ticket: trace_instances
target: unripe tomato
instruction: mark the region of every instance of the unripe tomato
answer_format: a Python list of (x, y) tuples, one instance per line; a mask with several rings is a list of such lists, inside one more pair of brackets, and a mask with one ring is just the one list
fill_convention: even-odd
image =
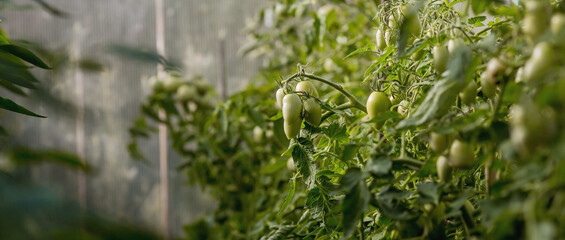
[(195, 86), (197, 91), (200, 96), (205, 95), (208, 90), (208, 85), (205, 81), (201, 79), (198, 79), (194, 81), (194, 86)]
[(314, 98), (309, 98), (304, 102), (305, 120), (306, 122), (312, 126), (316, 127), (320, 124), (321, 118), (321, 108)]
[(281, 88), (276, 91), (276, 104), (279, 109), (282, 109), (283, 99), (283, 98), (285, 95), (283, 88)]
[(262, 143), (264, 139), (264, 132), (262, 128), (258, 126), (255, 126), (253, 130), (253, 138), (256, 143)]
[(539, 144), (544, 140), (546, 136), (544, 136), (546, 133), (545, 128), (546, 124), (550, 125), (550, 123), (544, 121), (542, 113), (534, 104), (531, 100), (523, 100), (518, 104), (514, 105), (510, 110), (509, 121), (511, 129), (510, 134), (510, 138), (516, 149), (522, 154), (527, 155)]
[(183, 83), (183, 81), (178, 77), (169, 75), (166, 81), (164, 81), (164, 89), (167, 91), (172, 93), (177, 91), (177, 90)]
[(460, 46), (465, 45), (464, 41), (460, 38), (453, 38), (455, 39), (450, 39), (448, 42), (448, 49), (449, 53), (451, 53), (457, 48)]
[(433, 132), (431, 132), (430, 135), (430, 146), (433, 151), (437, 153), (441, 153), (448, 147), (449, 141), (449, 136), (445, 134), (441, 134)]
[(391, 32), (392, 31), (386, 30), (385, 33), (385, 41), (387, 45), (388, 46), (389, 46), (395, 43), (396, 41), (396, 35)]
[(291, 172), (295, 172), (296, 170), (296, 166), (292, 157), (288, 159), (287, 162), (287, 169)]
[(405, 115), (407, 111), (408, 105), (409, 105), (408, 101), (402, 100), (404, 101), (402, 101), (398, 104), (397, 111), (399, 113), (402, 115)]
[(162, 81), (155, 76), (151, 76), (148, 81), (151, 88), (154, 92), (160, 92), (164, 91), (164, 85), (163, 81)]
[(552, 67), (554, 59), (554, 53), (552, 48), (550, 44), (546, 42), (541, 42), (536, 45), (529, 60), (526, 63), (524, 67), (524, 81), (529, 82), (540, 81), (540, 78)]
[(475, 100), (476, 95), (477, 97), (477, 87), (478, 89), (476, 82), (473, 80), (471, 80), (467, 86), (459, 93), (459, 96), (461, 100), (462, 104), (467, 105), (471, 105)]
[(559, 37), (557, 38), (562, 41), (563, 40), (562, 38), (565, 34), (565, 14), (561, 13), (557, 13), (552, 16), (551, 21), (550, 27), (552, 32), (555, 37)]
[(390, 15), (388, 21), (389, 19), (388, 24), (390, 28), (395, 29), (398, 27), (398, 22), (394, 15)]
[(300, 81), (296, 86), (295, 90), (299, 92), (303, 92), (308, 93), (308, 94), (317, 98), (319, 97), (318, 93), (314, 85), (309, 81)]
[(452, 144), (450, 149), (449, 158), (449, 164), (451, 167), (458, 168), (464, 168), (472, 166), (474, 159), (474, 153), (472, 147), (467, 143), (462, 142), (458, 140), (455, 140)]
[(380, 29), (378, 29), (376, 33), (376, 44), (377, 48), (381, 50), (385, 49), (387, 45), (384, 35), (383, 31)]
[(506, 68), (504, 64), (497, 58), (493, 58), (488, 62), (486, 72), (489, 81), (490, 81), (494, 84), (496, 84), (496, 78), (498, 74), (504, 74), (504, 72)]
[(410, 11), (412, 6), (409, 4), (405, 4), (401, 6), (400, 5), (399, 12), (400, 14), (404, 16), (406, 16), (411, 13)]
[(184, 84), (185, 85), (180, 86), (177, 91), (176, 93), (176, 97), (179, 102), (187, 102), (193, 100), (197, 94), (197, 93), (196, 89), (192, 86)]
[(331, 58), (326, 58), (324, 62), (323, 67), (326, 72), (330, 72), (334, 71), (335, 67), (335, 64)]
[(445, 71), (448, 58), (448, 49), (443, 46), (436, 46), (432, 49), (434, 68), (435, 66), (436, 72), (440, 74), (444, 71)]
[(482, 92), (484, 96), (485, 96), (488, 98), (492, 98), (495, 96), (496, 92), (496, 85), (491, 82), (485, 72), (483, 72), (480, 77), (481, 89)]
[(526, 7), (526, 13), (523, 22), (522, 28), (527, 38), (530, 43), (534, 43), (538, 36), (544, 33), (548, 25), (549, 7), (548, 3), (544, 1), (529, 1), (525, 3)]
[[(376, 92), (372, 92), (367, 101), (366, 108), (367, 106), (367, 112), (370, 119), (374, 118), (378, 115), (383, 112), (389, 111), (391, 106), (392, 105), (390, 100), (384, 92), (380, 92), (374, 91)], [(377, 123), (377, 128), (381, 128), (384, 123), (379, 123), (378, 125)]]
[(292, 94), (288, 94), (283, 97), (282, 111), (284, 120), (290, 122), (288, 123), (293, 123), (301, 119), (302, 103), (300, 98), (297, 94), (293, 93)]
[(516, 75), (515, 82), (517, 83), (526, 81), (524, 79), (524, 67), (520, 67), (520, 69), (519, 67), (516, 73)]
[(302, 120), (303, 119), (297, 118), (299, 119), (291, 120), (286, 120), (285, 118), (283, 126), (285, 134), (289, 140), (295, 137), (299, 134), (301, 128)]
[(436, 164), (437, 172), (439, 179), (442, 182), (446, 182), (450, 180), (452, 174), (452, 170), (450, 166), (448, 165), (448, 161), (447, 157), (443, 156), (438, 157)]

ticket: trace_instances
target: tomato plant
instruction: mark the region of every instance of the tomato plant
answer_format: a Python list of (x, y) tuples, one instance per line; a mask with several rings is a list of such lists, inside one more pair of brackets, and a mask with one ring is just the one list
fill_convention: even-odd
[[(213, 187), (220, 204), (208, 226), (215, 230), (208, 233), (207, 238), (261, 239), (387, 239), (406, 238), (447, 239), (484, 238), (488, 239), (557, 238), (565, 234), (564, 197), (562, 173), (565, 169), (565, 124), (565, 73), (563, 69), (565, 48), (560, 40), (559, 17), (565, 9), (559, 1), (520, 1), (520, 5), (486, 1), (294, 1), (277, 1), (260, 13), (258, 24), (271, 16), (273, 25), (251, 27), (253, 42), (242, 51), (266, 58), (261, 75), (265, 82), (247, 88), (217, 105), (194, 103), (212, 118), (201, 119), (193, 112), (181, 113), (169, 99), (171, 94), (154, 93), (145, 109), (149, 116), (161, 108), (167, 112), (167, 119), (154, 119), (168, 124), (177, 150), (187, 158), (186, 170), (190, 178), (203, 186)], [(257, 126), (264, 129), (266, 138), (260, 145), (249, 136)], [(187, 231), (195, 231), (198, 225), (187, 226)]]

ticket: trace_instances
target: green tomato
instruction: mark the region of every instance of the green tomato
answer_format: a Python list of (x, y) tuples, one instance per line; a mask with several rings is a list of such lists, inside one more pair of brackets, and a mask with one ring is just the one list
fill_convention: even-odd
[(480, 77), (481, 89), (482, 92), (484, 96), (485, 96), (488, 98), (492, 98), (495, 96), (496, 92), (496, 85), (491, 82), (485, 72), (482, 73)]
[(437, 173), (440, 181), (442, 182), (446, 182), (450, 180), (452, 174), (452, 170), (450, 166), (448, 164), (449, 161), (448, 161), (447, 157), (443, 156), (438, 157), (437, 161), (436, 162)]
[(385, 41), (387, 45), (388, 46), (389, 46), (395, 43), (396, 41), (396, 35), (391, 32), (392, 31), (386, 30), (385, 34), (384, 38), (385, 36)]
[(406, 114), (408, 108), (409, 102), (404, 100), (402, 101), (398, 104), (397, 111), (399, 114), (404, 115)]
[(444, 71), (445, 71), (448, 58), (448, 49), (443, 46), (436, 46), (432, 49), (434, 68), (435, 66), (436, 72), (440, 74)]
[(449, 136), (445, 134), (441, 134), (433, 132), (431, 132), (430, 135), (430, 143), (429, 143), (432, 150), (437, 153), (441, 153), (446, 149), (447, 149), (449, 142)]
[(398, 27), (398, 22), (394, 15), (390, 15), (388, 21), (389, 19), (388, 24), (390, 28), (395, 29)]
[(294, 123), (298, 120), (301, 120), (302, 104), (300, 97), (297, 94), (293, 93), (292, 94), (288, 94), (283, 97), (283, 102), (282, 106), (283, 118), (285, 122)]
[(282, 109), (283, 99), (285, 95), (284, 90), (285, 89), (281, 88), (276, 91), (276, 104), (279, 109)]
[(205, 95), (208, 90), (209, 87), (207, 83), (203, 80), (199, 78), (200, 79), (195, 80), (194, 82), (194, 86), (195, 86), (198, 93), (201, 96)]
[(387, 45), (384, 35), (383, 31), (380, 29), (378, 29), (376, 33), (376, 44), (377, 48), (381, 50), (385, 49)]
[(155, 76), (151, 76), (148, 80), (151, 88), (154, 92), (161, 92), (165, 90), (163, 81), (162, 81)]
[(555, 13), (552, 17), (550, 26), (552, 34), (559, 39), (562, 40), (562, 38), (565, 34), (565, 14), (563, 13)]
[(477, 91), (478, 87), (475, 81), (473, 80), (471, 80), (467, 86), (459, 93), (459, 96), (463, 105), (470, 105), (474, 102), (477, 95)]
[(461, 38), (453, 38), (455, 39), (450, 39), (448, 42), (448, 49), (449, 53), (451, 53), (457, 48), (466, 44), (464, 42)]
[(378, 92), (376, 91), (371, 93), (367, 101), (367, 112), (370, 118), (372, 119), (382, 112), (389, 111), (392, 104), (390, 100), (384, 92)]
[(317, 98), (319, 97), (318, 93), (314, 85), (309, 81), (300, 81), (296, 86), (295, 90), (299, 92), (303, 92), (308, 93), (308, 94)]
[(287, 169), (291, 172), (295, 172), (297, 169), (294, 161), (292, 157), (288, 159), (287, 162)]
[(187, 102), (195, 99), (195, 97), (197, 94), (197, 93), (196, 89), (192, 86), (184, 84), (177, 89), (176, 96), (178, 101), (181, 102)]
[(301, 128), (302, 120), (303, 119), (297, 118), (299, 119), (291, 120), (286, 120), (285, 118), (283, 126), (285, 134), (289, 140), (295, 137), (299, 134)]
[(549, 19), (549, 13), (550, 7), (547, 2), (543, 1), (527, 1), (525, 5), (526, 7), (526, 13), (522, 24), (522, 28), (527, 38), (528, 42), (533, 43), (540, 35), (544, 33), (547, 27)]
[(539, 82), (545, 73), (552, 67), (554, 59), (554, 52), (550, 44), (546, 42), (541, 42), (536, 45), (533, 50), (532, 55), (526, 63), (524, 67), (524, 80), (527, 82)]
[(256, 143), (262, 143), (264, 139), (264, 132), (262, 128), (258, 126), (255, 126), (253, 130), (253, 138)]
[(520, 69), (519, 67), (516, 73), (515, 82), (518, 83), (523, 82), (525, 81), (524, 76), (524, 67), (520, 67)]
[(504, 64), (497, 58), (493, 58), (488, 62), (487, 67), (485, 72), (486, 72), (489, 81), (490, 81), (494, 84), (496, 84), (496, 78), (500, 73), (504, 74), (506, 68)]
[(164, 81), (164, 89), (167, 91), (172, 93), (177, 91), (178, 88), (182, 85), (183, 85), (183, 81), (178, 77), (169, 75), (166, 81)]
[(510, 110), (509, 118), (510, 128), (510, 140), (518, 151), (524, 155), (527, 155), (536, 148), (538, 144), (544, 140), (546, 132), (544, 130), (546, 125), (551, 124), (547, 121), (544, 121), (542, 113), (534, 103), (529, 99), (524, 99), (519, 103), (514, 105)]
[(312, 126), (316, 127), (320, 124), (321, 118), (321, 108), (317, 101), (313, 98), (308, 98), (304, 103), (305, 121)]
[[(390, 100), (384, 92), (378, 92), (376, 91), (371, 93), (367, 101), (366, 108), (367, 106), (367, 112), (370, 119), (374, 118), (381, 113), (385, 112), (390, 110), (390, 108), (392, 105)], [(377, 124), (377, 128), (381, 128), (384, 123), (379, 123), (381, 124)]]
[(452, 144), (450, 149), (449, 158), (449, 164), (451, 167), (458, 168), (466, 168), (472, 166), (472, 165), (474, 161), (474, 153), (472, 147), (467, 143), (462, 142), (458, 140), (455, 140)]

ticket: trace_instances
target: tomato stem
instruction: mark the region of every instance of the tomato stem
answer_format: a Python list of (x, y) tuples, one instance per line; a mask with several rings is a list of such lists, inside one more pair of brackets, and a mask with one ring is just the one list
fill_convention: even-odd
[(297, 77), (304, 77), (321, 82), (330, 86), (337, 90), (346, 96), (352, 105), (349, 107), (353, 107), (358, 109), (366, 113), (366, 106), (362, 103), (353, 95), (347, 91), (340, 85), (332, 82), (326, 79), (310, 74), (299, 72), (291, 76), (284, 81), (285, 83)]

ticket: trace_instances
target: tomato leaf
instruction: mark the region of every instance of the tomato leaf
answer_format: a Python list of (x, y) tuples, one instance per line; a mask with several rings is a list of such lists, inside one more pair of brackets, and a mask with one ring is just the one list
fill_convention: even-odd
[(15, 103), (9, 99), (1, 97), (0, 98), (0, 108), (26, 115), (43, 118), (47, 118), (46, 117), (35, 113)]
[(363, 172), (358, 168), (349, 168), (341, 179), (340, 184), (341, 188), (346, 192), (342, 207), (343, 219), (342, 223), (344, 230), (344, 238), (346, 239), (350, 237), (354, 232), (363, 212), (367, 209), (367, 205), (370, 197), (370, 194), (365, 182)]
[(471, 6), (474, 14), (480, 14), (484, 12), (489, 6), (492, 2), (491, 0), (472, 0), (471, 2)]
[(353, 56), (364, 53), (376, 53), (376, 52), (372, 50), (376, 48), (375, 47), (373, 43), (369, 43), (364, 47), (357, 49), (354, 51), (350, 53), (346, 56), (345, 55), (344, 59), (347, 59)]
[(299, 143), (294, 146), (292, 153), (292, 156), (297, 166), (298, 172), (300, 173), (309, 189), (313, 188), (315, 184), (316, 170), (317, 172), (316, 166), (313, 161), (312, 154), (314, 152), (312, 143), (305, 139), (299, 138), (297, 142)]
[(28, 49), (14, 45), (8, 44), (3, 44), (5, 45), (0, 45), (0, 51), (6, 52), (11, 54), (17, 57), (38, 67), (46, 69), (50, 69), (50, 67), (46, 64), (38, 57), (30, 51)]
[(294, 196), (295, 191), (296, 187), (296, 183), (295, 178), (296, 180), (296, 174), (294, 177), (289, 180), (290, 184), (290, 186), (289, 190), (281, 207), (278, 213), (280, 216), (288, 206), (293, 198)]

